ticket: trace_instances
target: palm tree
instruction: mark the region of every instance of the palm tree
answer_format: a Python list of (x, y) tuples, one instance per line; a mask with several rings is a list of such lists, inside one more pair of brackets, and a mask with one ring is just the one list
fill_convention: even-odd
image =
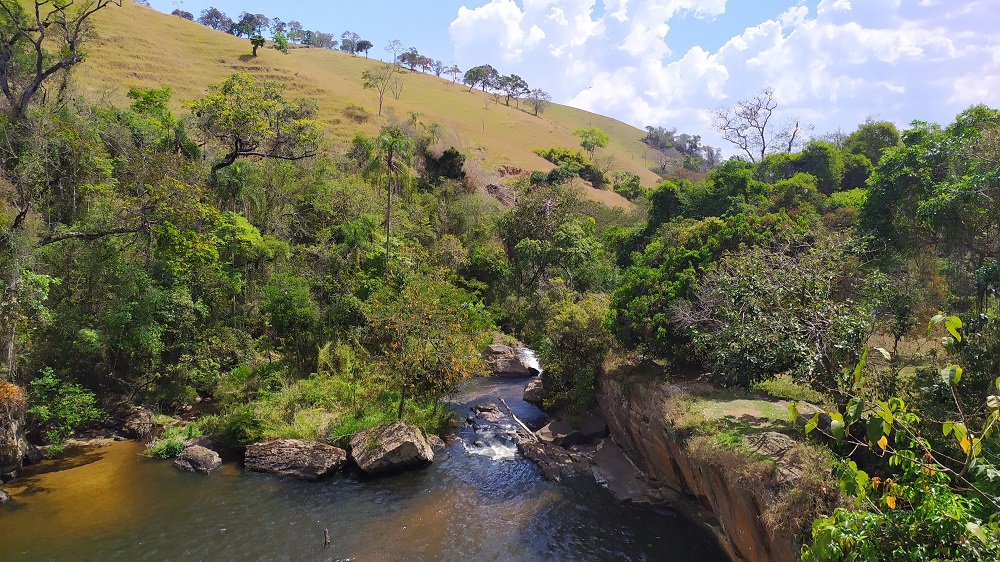
[[(367, 148), (371, 157), (365, 166), (363, 172), (367, 176), (374, 178), (379, 178), (385, 172), (387, 189), (387, 201), (385, 221), (385, 277), (389, 276), (390, 228), (392, 195), (394, 190), (398, 191), (400, 182), (408, 173), (408, 165), (412, 157), (413, 141), (399, 128), (382, 128), (378, 136), (367, 143)], [(395, 184), (392, 182), (395, 174)]]

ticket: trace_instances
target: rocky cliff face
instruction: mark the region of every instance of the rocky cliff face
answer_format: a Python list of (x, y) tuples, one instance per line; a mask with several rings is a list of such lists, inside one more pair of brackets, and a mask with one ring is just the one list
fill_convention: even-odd
[(764, 506), (759, 505), (759, 496), (718, 468), (696, 462), (678, 432), (673, 428), (666, 415), (670, 392), (669, 387), (659, 382), (638, 377), (622, 380), (604, 377), (601, 381), (598, 399), (613, 438), (640, 469), (677, 493), (693, 516), (706, 523), (712, 530), (733, 559), (749, 562), (789, 562), (799, 560), (798, 551), (791, 537), (770, 537), (761, 521)]

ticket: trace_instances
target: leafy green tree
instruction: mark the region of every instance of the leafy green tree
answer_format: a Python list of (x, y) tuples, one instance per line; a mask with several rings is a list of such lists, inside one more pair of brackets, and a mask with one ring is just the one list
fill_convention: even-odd
[(794, 164), (796, 170), (810, 174), (816, 178), (819, 191), (828, 196), (836, 191), (840, 190), (844, 172), (844, 161), (842, 153), (836, 146), (824, 141), (817, 140), (808, 143), (797, 157)]
[(512, 97), (516, 100), (530, 91), (528, 84), (525, 80), (516, 74), (506, 76), (502, 76), (499, 81), (499, 87), (505, 96), (505, 103), (508, 107)]
[(28, 411), (33, 426), (43, 428), (46, 441), (58, 450), (66, 439), (77, 429), (87, 424), (100, 420), (103, 414), (96, 404), (96, 395), (78, 384), (59, 379), (51, 368), (45, 368), (38, 377), (34, 378), (28, 385), (28, 398), (31, 405)]
[(221, 147), (222, 155), (212, 166), (213, 182), (218, 171), (232, 164), (239, 158), (253, 157), (298, 160), (311, 157), (317, 153), (321, 132), (318, 122), (314, 119), (315, 106), (306, 102), (294, 103), (282, 97), (282, 87), (272, 81), (259, 81), (245, 73), (236, 73), (221, 84), (209, 86), (209, 94), (188, 104), (195, 116), (198, 128)]
[(250, 40), (252, 47), (252, 56), (257, 57), (257, 50), (265, 45), (266, 41), (264, 37), (258, 34), (250, 36)]
[(581, 146), (587, 151), (590, 158), (593, 160), (595, 149), (607, 147), (610, 138), (606, 132), (594, 126), (591, 126), (584, 129), (575, 130), (572, 134), (581, 139)]
[(437, 399), (454, 391), (461, 382), (483, 371), (485, 367), (479, 351), (485, 346), (492, 323), (484, 307), (469, 294), (453, 286), (434, 273), (419, 270), (402, 276), (399, 284), (387, 284), (371, 296), (365, 309), (367, 339), (383, 360), (383, 364), (400, 388), (397, 418), (402, 418), (407, 397)]
[(374, 47), (373, 43), (369, 40), (361, 39), (356, 43), (355, 48), (357, 52), (363, 52), (368, 59), (368, 54), (370, 49)]
[(210, 7), (202, 11), (197, 20), (197, 22), (210, 28), (228, 33), (234, 26), (234, 22), (224, 13), (214, 7)]
[(273, 34), (272, 39), (274, 48), (280, 52), (288, 55), (288, 39), (284, 33), (280, 30), (276, 30)]
[(413, 143), (411, 138), (402, 130), (398, 128), (385, 128), (380, 131), (379, 135), (367, 143), (368, 151), (371, 157), (364, 167), (364, 171), (369, 177), (376, 178), (384, 177), (386, 182), (385, 239), (385, 276), (389, 277), (390, 243), (390, 231), (392, 200), (393, 193), (398, 191), (408, 172), (408, 166), (413, 153)]
[(844, 139), (843, 147), (847, 152), (865, 156), (873, 166), (878, 164), (885, 151), (901, 144), (901, 137), (899, 131), (893, 123), (886, 121), (879, 121), (869, 118)]
[(542, 359), (545, 366), (542, 376), (546, 391), (550, 394), (552, 403), (577, 413), (584, 412), (591, 406), (595, 396), (597, 377), (605, 357), (613, 344), (613, 337), (604, 325), (609, 309), (609, 297), (600, 293), (588, 293), (578, 299), (568, 295), (561, 301), (552, 306), (545, 324), (546, 342)]

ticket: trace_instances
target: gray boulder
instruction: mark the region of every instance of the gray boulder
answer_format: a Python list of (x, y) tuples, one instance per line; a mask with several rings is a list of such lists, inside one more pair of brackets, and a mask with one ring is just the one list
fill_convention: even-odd
[(432, 448), (421, 429), (401, 422), (395, 423), (374, 428), (355, 434), (350, 443), (352, 457), (361, 470), (369, 474), (387, 474), (430, 463), (435, 458)]
[(189, 472), (198, 472), (206, 474), (220, 467), (222, 463), (220, 456), (215, 451), (199, 445), (192, 445), (183, 449), (174, 462), (174, 466), (181, 470)]
[(148, 409), (142, 407), (132, 406), (126, 414), (123, 421), (121, 430), (123, 434), (130, 438), (137, 439), (143, 438), (151, 433), (154, 425), (154, 413)]
[(252, 444), (247, 448), (245, 460), (246, 470), (279, 475), (293, 476), (305, 480), (315, 480), (340, 470), (347, 459), (347, 453), (342, 449), (318, 442), (288, 439), (273, 439), (267, 442)]
[(8, 501), (10, 500), (10, 498), (8, 494), (2, 490), (0, 490), (0, 505), (2, 505)]
[(508, 378), (526, 378), (539, 374), (537, 370), (527, 365), (520, 355), (515, 347), (502, 344), (491, 344), (483, 351), (483, 358), (487, 363), (493, 376)]
[(576, 429), (568, 422), (558, 420), (550, 423), (537, 432), (537, 438), (544, 443), (556, 445), (562, 447), (567, 447), (587, 442), (586, 438), (580, 430)]
[(189, 447), (198, 446), (215, 451), (216, 449), (216, 444), (210, 437), (206, 436), (199, 436), (188, 439), (184, 442), (185, 447)]
[(524, 401), (540, 407), (545, 399), (548, 397), (547, 393), (544, 388), (541, 378), (537, 378), (528, 382), (523, 393), (523, 399)]

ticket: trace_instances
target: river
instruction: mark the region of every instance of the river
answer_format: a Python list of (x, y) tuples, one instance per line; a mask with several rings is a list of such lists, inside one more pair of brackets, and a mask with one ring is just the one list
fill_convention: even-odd
[[(719, 561), (727, 559), (706, 531), (671, 510), (622, 505), (588, 476), (553, 484), (543, 479), (534, 464), (520, 456), (506, 441), (466, 429), (430, 467), (388, 478), (363, 481), (343, 475), (317, 484), (245, 472), (231, 461), (209, 476), (180, 473), (168, 462), (143, 458), (141, 444), (127, 441), (91, 448), (25, 470), (25, 477), (5, 485), (13, 500), (0, 508), (0, 560), (322, 560), (393, 561), (446, 560), (582, 560)], [(523, 381), (479, 380), (468, 387), (454, 407), (461, 413), (476, 402), (503, 395), (519, 417), (538, 424), (541, 413), (519, 399)], [(324, 548), (324, 529), (329, 531), (332, 545)]]

